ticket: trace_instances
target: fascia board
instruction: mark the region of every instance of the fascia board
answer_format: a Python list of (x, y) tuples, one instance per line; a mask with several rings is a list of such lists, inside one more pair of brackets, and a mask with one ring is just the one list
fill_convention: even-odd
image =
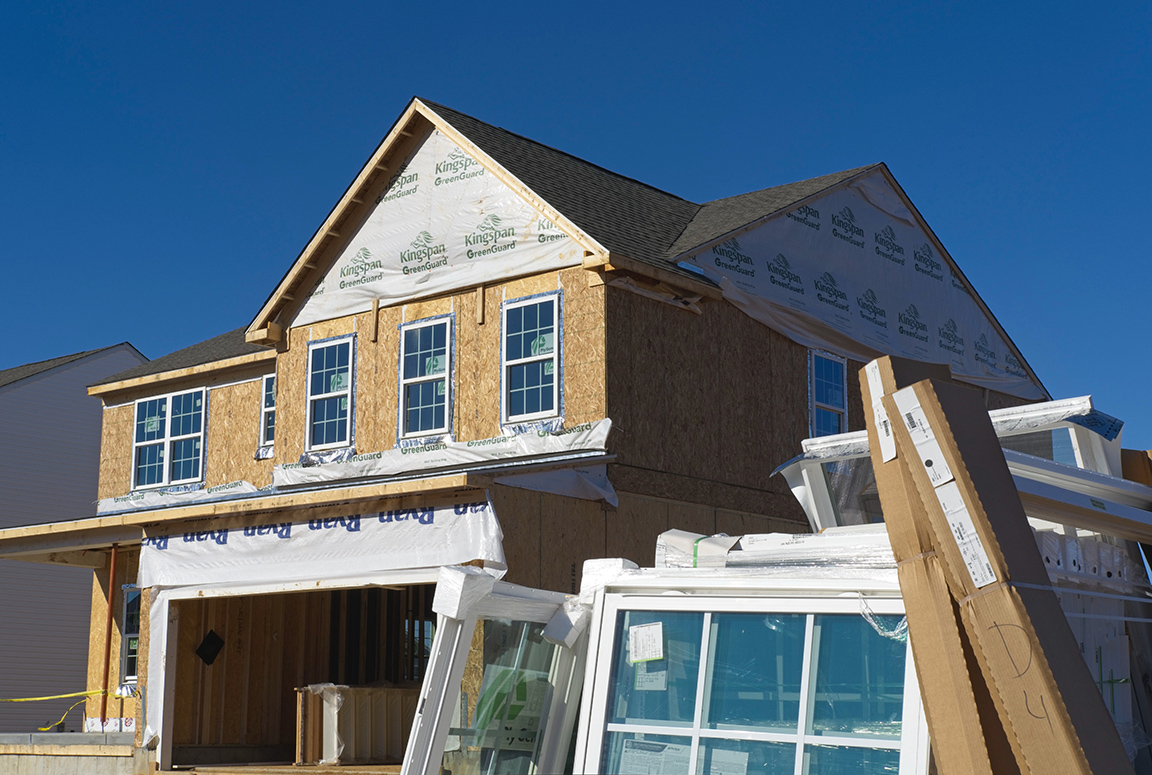
[(90, 386), (87, 390), (89, 396), (97, 396), (113, 392), (152, 385), (157, 385), (191, 377), (223, 372), (232, 369), (275, 359), (277, 355), (276, 350), (268, 350), (213, 362), (152, 374), (111, 383)]

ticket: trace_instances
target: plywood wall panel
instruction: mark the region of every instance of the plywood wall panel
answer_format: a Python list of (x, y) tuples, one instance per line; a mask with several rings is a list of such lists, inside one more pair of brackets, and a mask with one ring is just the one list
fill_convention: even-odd
[(541, 535), (541, 588), (570, 593), (578, 592), (583, 563), (587, 559), (604, 557), (606, 550), (606, 516), (600, 503), (541, 493), (542, 522)]
[(508, 571), (506, 581), (538, 589), (541, 585), (542, 519), (541, 493), (533, 491), (494, 484), (490, 489), (490, 496), (503, 533), (503, 544)]
[(402, 311), (399, 307), (379, 311), (377, 341), (371, 342), (371, 312), (367, 314), (357, 341), (356, 396), (355, 400), (356, 418), (355, 445), (358, 452), (376, 451), (393, 448), (396, 440), (397, 408), (396, 400), (397, 390), (398, 326)]
[(101, 436), (101, 448), (98, 493), (98, 498), (109, 498), (123, 495), (131, 490), (131, 464), (133, 431), (134, 425), (133, 404), (104, 408)]
[(669, 528), (668, 502), (638, 497), (625, 493), (619, 493), (619, 505), (615, 511), (606, 513), (606, 557), (621, 557), (635, 562), (642, 567), (652, 567), (655, 557), (655, 537)]
[(210, 487), (238, 480), (248, 481), (260, 487), (271, 483), (272, 460), (254, 460), (258, 448), (263, 386), (261, 379), (214, 389), (209, 392), (207, 434), (205, 445), (205, 485)]
[(510, 301), (524, 297), (556, 290), (560, 287), (559, 272), (549, 272), (542, 274), (513, 280), (503, 285), (502, 299)]

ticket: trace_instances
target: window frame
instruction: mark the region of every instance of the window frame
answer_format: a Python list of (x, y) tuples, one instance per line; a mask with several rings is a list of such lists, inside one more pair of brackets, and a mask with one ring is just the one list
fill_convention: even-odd
[[(170, 392), (139, 399), (133, 402), (131, 467), (132, 491), (157, 489), (203, 482), (205, 477), (207, 422), (208, 388), (200, 387)], [(171, 432), (172, 426), (171, 402), (175, 397), (201, 393), (200, 428), (198, 432), (173, 436)], [(175, 442), (198, 438), (200, 445), (198, 472), (196, 476), (177, 480), (171, 480), (171, 447)], [(139, 421), (139, 406), (154, 401), (165, 401), (165, 431), (162, 438), (143, 441), (137, 441), (136, 425)], [(148, 484), (139, 484), (138, 449), (161, 445), (165, 456), (162, 466), (163, 474), (159, 482)]]
[[(824, 411), (838, 415), (841, 419), (841, 428), (839, 433), (848, 432), (848, 426), (847, 359), (823, 350), (809, 349), (808, 365), (809, 422), (808, 427), (809, 437), (814, 438), (836, 434), (816, 434), (816, 421), (817, 411)], [(838, 407), (833, 405), (818, 401), (816, 397), (816, 370), (817, 358), (837, 363), (841, 368), (841, 393), (844, 398), (843, 406)]]
[[(709, 739), (760, 741), (794, 742), (796, 746), (795, 774), (804, 772), (804, 749), (809, 746), (832, 746), (899, 751), (899, 773), (927, 773), (929, 742), (911, 648), (906, 642), (901, 728), (900, 738), (873, 738), (810, 734), (807, 729), (816, 692), (816, 673), (820, 644), (814, 636), (814, 618), (824, 615), (862, 615), (859, 597), (808, 597), (795, 593), (778, 596), (709, 595), (703, 594), (675, 597), (652, 590), (604, 593), (593, 624), (593, 643), (589, 646), (587, 676), (592, 683), (590, 709), (581, 713), (581, 736), (587, 738), (577, 744), (577, 756), (583, 758), (584, 772), (599, 772), (609, 732), (626, 732), (691, 738), (689, 773), (697, 772), (697, 754), (702, 751), (701, 742)], [(616, 659), (617, 621), (623, 611), (696, 612), (704, 615), (696, 703), (700, 706), (710, 654), (710, 625), (713, 614), (806, 614), (800, 701), (797, 730), (794, 734), (706, 728), (702, 724), (701, 706), (697, 708), (691, 727), (658, 724), (620, 724), (610, 721), (608, 703), (613, 694), (611, 684)], [(875, 615), (905, 615), (904, 600), (897, 596), (867, 596), (868, 609)]]
[[(121, 650), (119, 680), (119, 684), (137, 684), (139, 679), (140, 641), (140, 614), (138, 609), (137, 618), (137, 627), (135, 631), (127, 630), (129, 598), (133, 593), (142, 604), (142, 590), (134, 583), (121, 585), (121, 600)], [(137, 671), (131, 674), (128, 673), (128, 642), (130, 637), (135, 637), (138, 641), (135, 655)]]
[[(563, 391), (562, 387), (563, 365), (563, 337), (562, 290), (555, 290), (503, 301), (501, 307), (500, 354), (500, 412), (502, 426), (563, 417)], [(513, 309), (537, 305), (550, 299), (553, 301), (553, 348), (550, 354), (510, 360), (507, 358), (508, 312)], [(552, 389), (553, 409), (513, 416), (509, 414), (508, 400), (509, 396), (509, 372), (512, 367), (529, 363), (551, 360), (553, 364), (553, 378)]]
[[(261, 379), (259, 434), (259, 447), (274, 448), (275, 438), (275, 420), (277, 396), (276, 391), (276, 373), (264, 375)], [(272, 417), (272, 439), (267, 438), (268, 425), (266, 418), (270, 413)], [(272, 406), (268, 407), (266, 403), (269, 391), (268, 382), (272, 382), (271, 394), (272, 398)]]
[[(306, 404), (305, 451), (319, 451), (352, 447), (354, 438), (356, 359), (356, 335), (352, 334), (317, 340), (309, 342), (305, 374), (306, 383), (305, 388)], [(341, 345), (346, 343), (349, 348), (349, 360), (348, 364), (349, 378), (345, 389), (313, 395), (311, 391), (312, 383), (314, 355), (317, 351)], [(344, 421), (344, 440), (322, 444), (312, 444), (315, 406), (317, 402), (342, 395), (346, 396), (348, 405), (347, 414)]]
[[(451, 436), (454, 425), (455, 314), (447, 313), (404, 323), (398, 326), (399, 333), (397, 381), (398, 389), (397, 442), (434, 437)], [(446, 325), (445, 349), (447, 362), (443, 374), (405, 379), (404, 374), (405, 346), (405, 332), (417, 329), (428, 328), (439, 325)], [(407, 409), (405, 387), (411, 384), (434, 381), (438, 379), (445, 379), (445, 419), (443, 427), (430, 430), (408, 432), (406, 426)]]

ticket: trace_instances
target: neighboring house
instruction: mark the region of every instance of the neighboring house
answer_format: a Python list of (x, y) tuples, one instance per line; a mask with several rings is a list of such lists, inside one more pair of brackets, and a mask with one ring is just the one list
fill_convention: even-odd
[[(132, 699), (108, 703), (106, 728), (147, 716), (137, 741), (158, 743), (161, 764), (292, 761), (297, 723), (296, 687), (319, 682), (407, 685), (422, 680), (435, 619), (430, 603), (439, 566), (472, 562), (506, 570), (509, 582), (565, 592), (577, 591), (585, 559), (622, 556), (650, 566), (657, 534), (674, 527), (705, 534), (806, 531), (807, 519), (775, 468), (798, 453), (804, 438), (865, 427), (855, 370), (882, 352), (948, 363), (957, 379), (982, 390), (991, 409), (1049, 397), (1035, 375), (882, 163), (699, 205), (432, 103), (413, 100), (248, 326), (105, 379), (89, 388), (105, 402), (99, 512), (67, 526), (0, 532), (0, 557), (52, 548), (57, 562), (101, 552), (109, 558), (97, 568), (89, 688), (100, 691), (106, 635), (114, 655), (109, 686), (135, 681), (146, 686), (145, 711)], [(110, 588), (115, 625), (106, 633), (104, 598)], [(87, 705), (90, 728), (101, 728), (99, 702)]]
[[(101, 402), (87, 395), (87, 385), (148, 360), (127, 342), (106, 348), (69, 355), (0, 371), (0, 528), (74, 520), (94, 514), (99, 468)], [(0, 671), (0, 700), (85, 691), (88, 656), (88, 623), (91, 595), (91, 568), (0, 560), (0, 621), (0, 654), (5, 655), (5, 665)], [(0, 733), (32, 732), (57, 722), (75, 699), (22, 703), (0, 702)], [(78, 709), (68, 716), (66, 729), (79, 729), (83, 717)]]

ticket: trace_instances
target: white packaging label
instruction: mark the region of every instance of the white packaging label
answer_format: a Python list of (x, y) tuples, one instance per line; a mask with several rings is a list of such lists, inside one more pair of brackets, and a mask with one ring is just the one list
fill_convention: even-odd
[(663, 643), (663, 627), (661, 621), (648, 624), (630, 626), (629, 631), (629, 662), (633, 663), (660, 660), (664, 658)]
[(688, 773), (690, 746), (644, 740), (630, 739), (624, 741), (618, 771), (622, 775), (668, 775), (668, 773)]
[(635, 668), (635, 677), (634, 688), (638, 691), (658, 691), (662, 692), (667, 690), (667, 670), (654, 668), (650, 662), (637, 662)]
[(871, 361), (866, 365), (865, 369), (872, 401), (872, 407), (879, 440), (882, 462), (888, 462), (896, 457), (896, 446), (890, 422), (882, 403), (883, 390), (882, 379), (877, 361)]
[(935, 492), (973, 583), (978, 589), (994, 583), (997, 579), (956, 482), (952, 481), (936, 488)]
[(938, 487), (950, 481), (954, 478), (940, 447), (912, 388), (907, 388), (892, 395), (900, 412), (902, 420), (909, 431), (918, 454), (933, 486)]

